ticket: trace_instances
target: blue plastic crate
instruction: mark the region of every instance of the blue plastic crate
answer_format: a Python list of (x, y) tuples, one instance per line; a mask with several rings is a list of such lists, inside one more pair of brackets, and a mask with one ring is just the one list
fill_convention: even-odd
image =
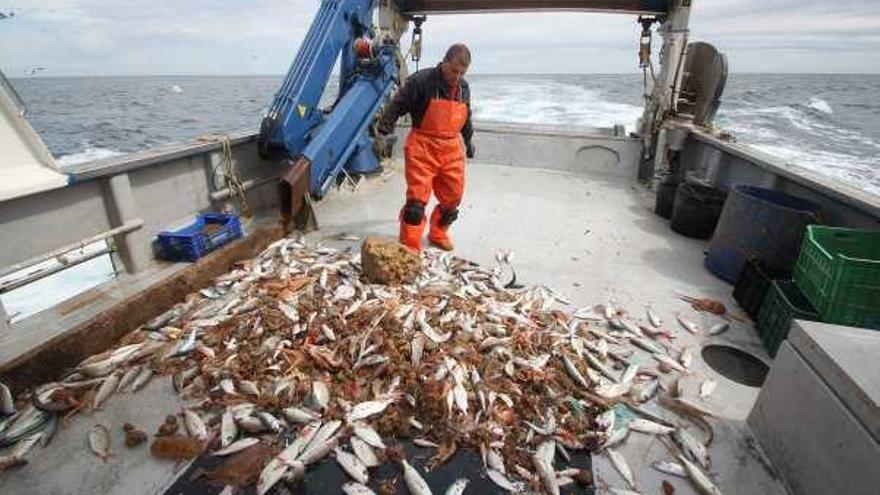
[[(232, 214), (208, 213), (199, 215), (194, 223), (184, 228), (174, 231), (162, 231), (157, 236), (159, 244), (161, 258), (172, 261), (195, 261), (210, 252), (234, 240), (243, 236), (239, 216)], [(207, 225), (220, 225), (217, 229), (209, 233), (204, 231)]]

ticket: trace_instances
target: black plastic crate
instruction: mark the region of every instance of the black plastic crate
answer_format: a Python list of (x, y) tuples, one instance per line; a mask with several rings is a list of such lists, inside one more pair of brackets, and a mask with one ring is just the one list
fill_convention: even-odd
[(756, 321), (765, 296), (772, 281), (778, 279), (791, 279), (791, 274), (774, 271), (765, 266), (761, 261), (755, 258), (751, 258), (746, 261), (733, 292), (733, 297), (751, 320)]
[(757, 330), (765, 349), (774, 358), (780, 345), (787, 337), (793, 320), (801, 320), (822, 321), (818, 312), (804, 295), (793, 281), (787, 280), (775, 280), (771, 283), (760, 309), (756, 325)]

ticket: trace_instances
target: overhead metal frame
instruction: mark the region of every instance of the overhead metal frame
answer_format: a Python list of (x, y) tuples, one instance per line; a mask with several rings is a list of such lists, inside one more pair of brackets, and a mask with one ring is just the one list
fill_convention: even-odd
[(402, 14), (411, 15), (463, 13), (500, 12), (535, 11), (577, 11), (636, 14), (666, 14), (670, 7), (670, 0), (395, 0), (398, 9)]

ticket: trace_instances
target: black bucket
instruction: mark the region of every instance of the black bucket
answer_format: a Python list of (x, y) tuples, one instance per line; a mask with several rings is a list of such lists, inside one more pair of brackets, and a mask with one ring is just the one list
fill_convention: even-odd
[(657, 185), (655, 205), (655, 214), (664, 218), (670, 219), (672, 214), (677, 189), (679, 184), (674, 182), (670, 183), (665, 182), (661, 182)]
[(707, 268), (718, 277), (731, 283), (736, 282), (748, 258), (756, 258), (767, 268), (777, 273), (788, 274), (792, 272), (800, 250), (806, 226), (818, 222), (821, 210), (820, 206), (804, 199), (777, 191), (748, 185), (740, 185), (733, 188), (719, 223), (716, 236), (712, 240), (705, 262)]
[(704, 239), (711, 238), (720, 217), (726, 197), (726, 192), (720, 189), (694, 183), (684, 183), (679, 186), (676, 192), (670, 227), (674, 231), (689, 238)]

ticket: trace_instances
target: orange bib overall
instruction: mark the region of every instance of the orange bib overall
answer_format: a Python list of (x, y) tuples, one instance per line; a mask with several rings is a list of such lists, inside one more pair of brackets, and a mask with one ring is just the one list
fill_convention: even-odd
[(416, 251), (421, 250), (421, 239), (426, 223), (424, 210), (433, 191), (439, 203), (431, 213), (429, 239), (432, 243), (447, 250), (453, 248), (447, 232), (448, 228), (457, 215), (457, 209), (463, 196), (465, 156), (460, 134), (468, 119), (468, 106), (464, 103), (453, 100), (434, 98), (430, 102), (419, 128), (412, 128), (405, 145), (405, 173), (407, 185), (406, 197), (407, 202), (400, 214), (400, 243)]

